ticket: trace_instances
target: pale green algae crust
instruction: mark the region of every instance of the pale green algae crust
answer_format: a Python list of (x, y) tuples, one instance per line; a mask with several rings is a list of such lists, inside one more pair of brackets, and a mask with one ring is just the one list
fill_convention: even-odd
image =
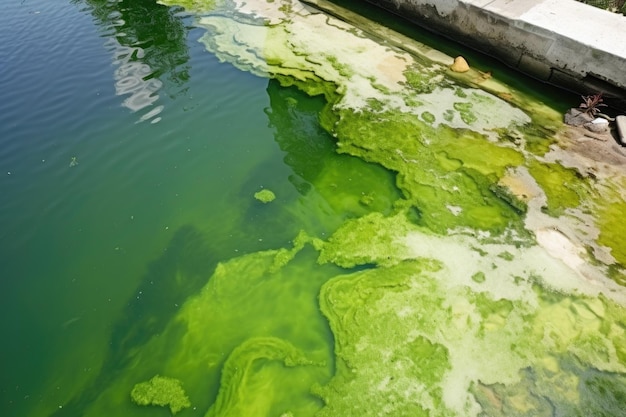
[[(552, 415), (552, 407), (576, 415), (585, 410), (593, 415), (615, 415), (621, 411), (626, 387), (626, 366), (624, 290), (610, 299), (598, 292), (598, 288), (535, 246), (515, 248), (505, 244), (482, 244), (468, 236), (441, 237), (413, 227), (402, 214), (387, 218), (373, 215), (347, 223), (322, 249), (321, 259), (343, 264), (361, 259), (380, 266), (374, 269), (335, 278), (324, 285), (320, 297), (321, 309), (328, 318), (335, 337), (337, 372), (330, 384), (317, 390), (328, 405), (318, 415), (410, 415), (455, 416), (478, 415), (488, 409), (490, 416)], [(333, 242), (349, 235), (370, 236), (369, 240), (356, 238), (342, 246)], [(390, 241), (395, 247), (390, 252), (376, 251), (377, 243)], [(594, 374), (595, 388), (584, 382)]]
[[(577, 235), (541, 228), (568, 221), (569, 210), (580, 206), (612, 214), (622, 207), (615, 199), (604, 205), (601, 197), (608, 192), (579, 177), (574, 170), (542, 159), (546, 152), (528, 127), (531, 117), (509, 103), (524, 103), (507, 91), (495, 95), (454, 83), (445, 65), (376, 43), (351, 25), (305, 8), (296, 1), (246, 1), (232, 11), (211, 14), (212, 2), (198, 22), (208, 32), (202, 41), (218, 58), (258, 75), (273, 77), (313, 94), (324, 94), (328, 102), (320, 123), (337, 138), (337, 150), (380, 165), (397, 173), (397, 184), (403, 195), (392, 214), (373, 213), (346, 221), (328, 240), (300, 233), (292, 247), (244, 256), (220, 264), (201, 293), (187, 301), (165, 332), (143, 347), (140, 361), (162, 374), (185, 375), (191, 398), (201, 398), (208, 415), (429, 416), (459, 416), (620, 415), (626, 398), (626, 290), (605, 277), (607, 269), (585, 251), (563, 252), (549, 245), (557, 239), (576, 241)], [(618, 262), (624, 263), (620, 225), (613, 221), (598, 221), (600, 242), (611, 247)], [(311, 295), (319, 293), (319, 306), (332, 331), (335, 351), (330, 355)], [(299, 256), (314, 251), (325, 272), (297, 269)], [(540, 190), (532, 197), (506, 184), (526, 172), (530, 188)], [(547, 121), (557, 124), (550, 110), (535, 103), (532, 111), (541, 111)], [(220, 376), (219, 393), (209, 393)], [(123, 380), (137, 380), (130, 368)], [(262, 300), (275, 299), (272, 311)], [(347, 268), (342, 275), (332, 265)], [(367, 269), (349, 273), (354, 266)]]

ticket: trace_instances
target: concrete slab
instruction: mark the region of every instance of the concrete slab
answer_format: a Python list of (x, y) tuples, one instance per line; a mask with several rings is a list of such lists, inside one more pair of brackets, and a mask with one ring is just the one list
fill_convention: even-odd
[(537, 6), (540, 2), (533, 0), (524, 1), (512, 0), (501, 0), (479, 1), (474, 1), (468, 0), (469, 3), (476, 7), (479, 7), (497, 14), (503, 16), (513, 19), (517, 19), (521, 16)]
[(567, 5), (563, 4), (565, 0), (545, 0), (539, 2), (529, 10), (518, 17), (519, 20), (538, 28), (555, 33), (559, 36), (577, 41), (579, 44), (614, 55), (617, 57), (626, 58), (626, 19), (623, 15), (612, 13), (578, 2), (566, 0)]
[(583, 94), (603, 92), (610, 105), (626, 110), (626, 17), (571, 0), (367, 0), (402, 16), (426, 28), (499, 59), (510, 66), (546, 82)]
[(620, 116), (617, 116), (615, 121), (618, 135), (618, 139), (619, 141), (622, 145), (626, 145), (626, 116), (622, 115), (618, 115)]

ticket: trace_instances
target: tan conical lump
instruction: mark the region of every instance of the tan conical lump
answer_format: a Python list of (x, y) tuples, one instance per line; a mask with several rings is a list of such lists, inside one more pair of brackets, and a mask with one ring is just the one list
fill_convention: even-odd
[(459, 56), (455, 58), (453, 64), (449, 67), (452, 71), (461, 73), (469, 71), (470, 68), (467, 62), (462, 56)]

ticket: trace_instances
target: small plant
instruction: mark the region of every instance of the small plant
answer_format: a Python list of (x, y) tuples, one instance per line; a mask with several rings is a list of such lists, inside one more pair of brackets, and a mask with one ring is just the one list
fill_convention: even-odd
[(603, 103), (602, 93), (598, 93), (593, 95), (587, 96), (581, 96), (583, 102), (578, 107), (583, 110), (583, 112), (591, 116), (595, 117), (596, 114), (600, 113), (599, 107), (606, 107), (607, 105)]

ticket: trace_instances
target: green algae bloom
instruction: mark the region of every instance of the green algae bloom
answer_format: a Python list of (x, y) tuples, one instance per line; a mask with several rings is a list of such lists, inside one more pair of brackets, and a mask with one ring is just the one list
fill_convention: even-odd
[[(612, 248), (611, 253), (616, 260), (623, 265), (626, 265), (626, 244), (624, 244), (626, 237), (626, 222), (624, 222), (623, 217), (626, 212), (626, 203), (621, 197), (614, 195), (608, 203), (601, 210), (599, 243), (606, 245), (608, 247)], [(626, 284), (626, 275), (623, 280)]]
[[(272, 405), (272, 397), (255, 395), (255, 390), (259, 389), (258, 382), (252, 382), (255, 378), (255, 370), (258, 366), (257, 362), (270, 361), (278, 361), (287, 367), (306, 366), (315, 365), (304, 354), (288, 342), (277, 338), (267, 337), (249, 339), (235, 349), (230, 355), (223, 367), (221, 381), (221, 390), (214, 404), (205, 417), (235, 417), (254, 414), (259, 415), (267, 415)], [(247, 385), (251, 385), (251, 393), (246, 392)]]
[(168, 6), (180, 6), (184, 7), (187, 11), (196, 12), (205, 12), (214, 9), (221, 0), (157, 0), (158, 3)]
[[(329, 150), (347, 158), (310, 162), (305, 151), (288, 154), (295, 172), (300, 168), (302, 181), (292, 180), (300, 195), (284, 209), (296, 214), (313, 205), (315, 216), (303, 217), (290, 244), (278, 243), (271, 249), (222, 259), (213, 271), (197, 272), (204, 285), (183, 302), (163, 328), (132, 349), (141, 352), (141, 366), (123, 366), (106, 392), (90, 405), (93, 416), (106, 409), (106, 398), (117, 398), (119, 388), (137, 380), (144, 368), (185, 376), (186, 386), (206, 417), (255, 415), (316, 416), (419, 416), (442, 417), (582, 415), (615, 416), (622, 412), (626, 387), (626, 290), (607, 277), (607, 266), (593, 257), (600, 244), (610, 248), (618, 275), (626, 264), (618, 216), (625, 206), (609, 182), (595, 188), (550, 154), (552, 141), (530, 125), (532, 109), (542, 113), (547, 126), (554, 122), (554, 114), (539, 104), (523, 107), (525, 100), (491, 82), (492, 94), (445, 77), (441, 62), (422, 58), (419, 63), (409, 54), (379, 43), (349, 24), (305, 8), (295, 1), (248, 1), (233, 12), (207, 13), (198, 18), (198, 25), (208, 30), (201, 42), (220, 59), (239, 68), (327, 99), (318, 122), (336, 142)], [(133, 398), (136, 403), (169, 406), (173, 414), (189, 404), (177, 380), (153, 380), (135, 386)], [(589, 209), (596, 209), (607, 218), (581, 227)], [(264, 204), (275, 199), (274, 192), (264, 189), (253, 196)], [(278, 137), (281, 148), (315, 147)], [(339, 221), (319, 227), (327, 213), (342, 213)], [(283, 101), (295, 114), (299, 101), (292, 98)], [(395, 189), (380, 178), (394, 179)]]
[(169, 407), (172, 414), (174, 415), (182, 410), (191, 406), (189, 399), (185, 393), (181, 381), (173, 378), (156, 375), (148, 381), (139, 383), (135, 385), (131, 392), (131, 397), (132, 401), (139, 405), (155, 405), (163, 407)]
[[(335, 131), (339, 138), (338, 150), (349, 154), (380, 163), (387, 168), (398, 173), (397, 186), (405, 193), (405, 197), (420, 213), (419, 222), (435, 231), (444, 232), (453, 227), (472, 227), (489, 230), (495, 234), (501, 233), (508, 227), (521, 227), (515, 224), (519, 220), (518, 207), (510, 205), (510, 199), (504, 199), (491, 191), (508, 167), (522, 164), (524, 160), (520, 153), (512, 149), (485, 142), (483, 137), (468, 131), (458, 132), (445, 126), (433, 127), (412, 116), (394, 113), (375, 114), (343, 110), (341, 119), (335, 126)], [(364, 125), (369, 126), (367, 130), (358, 128)], [(384, 141), (375, 140), (384, 136)]]
[(545, 191), (547, 195), (547, 204), (544, 210), (552, 216), (558, 217), (565, 209), (579, 206), (586, 192), (585, 185), (578, 180), (575, 169), (568, 169), (558, 164), (551, 163), (547, 164), (536, 161), (532, 161), (529, 165), (529, 171)]
[(323, 263), (331, 262), (344, 268), (349, 268), (370, 263), (380, 265), (394, 265), (406, 258), (408, 253), (404, 244), (397, 238), (409, 231), (410, 227), (403, 213), (391, 218), (387, 218), (378, 212), (372, 214), (345, 222), (325, 243), (319, 246), (320, 254), (318, 262)]
[[(590, 398), (595, 394), (604, 399), (609, 415), (617, 410), (626, 368), (622, 347), (625, 293), (599, 271), (584, 270), (585, 252), (557, 230), (540, 228), (584, 205), (590, 197), (590, 190), (573, 169), (545, 158), (554, 141), (545, 135), (557, 124), (558, 114), (489, 80), (484, 91), (458, 84), (443, 76), (441, 61), (416, 60), (390, 47), (381, 48), (359, 30), (316, 13), (281, 14), (298, 9), (293, 1), (264, 16), (268, 24), (236, 23), (222, 16), (208, 16), (199, 22), (209, 32), (202, 42), (218, 57), (254, 74), (278, 78), (282, 85), (294, 85), (311, 94), (324, 94), (328, 102), (319, 122), (336, 139), (337, 151), (378, 165), (394, 173), (400, 194), (389, 212), (362, 213), (347, 220), (328, 238), (299, 238), (293, 249), (280, 249), (266, 268), (279, 275), (297, 260), (307, 243), (312, 243), (320, 265), (341, 267), (345, 271), (326, 281), (318, 292), (320, 308), (332, 331), (336, 366), (330, 382), (313, 384), (313, 392), (323, 400), (323, 407), (312, 416), (378, 415), (475, 416), (488, 409), (494, 415), (543, 415), (547, 403), (559, 404), (560, 410), (574, 411), (579, 403), (596, 413), (601, 411)], [(375, 194), (366, 192), (358, 203), (369, 208), (376, 200)], [(222, 379), (221, 391), (230, 392), (236, 378)], [(263, 15), (260, 3), (245, 6), (254, 16)], [(340, 16), (342, 11), (318, 0), (314, 2)], [(567, 390), (553, 389), (555, 379), (563, 378)], [(587, 278), (591, 276), (603, 283), (601, 290)], [(510, 393), (519, 394), (520, 402), (507, 400)], [(381, 67), (387, 70), (372, 74), (371, 69)], [(531, 119), (547, 128), (532, 127)], [(517, 179), (527, 187), (516, 189)], [(377, 51), (366, 58), (364, 51)], [(585, 381), (580, 386), (567, 381)], [(509, 102), (526, 109), (526, 114)]]
[(276, 197), (274, 193), (270, 190), (266, 189), (262, 189), (264, 190), (259, 191), (254, 194), (254, 198), (262, 202), (263, 203), (268, 203), (273, 201)]
[[(490, 410), (490, 415), (501, 416), (550, 415), (551, 405), (573, 413), (580, 406), (606, 416), (619, 412), (626, 384), (626, 366), (621, 345), (625, 333), (616, 329), (625, 321), (624, 308), (605, 298), (570, 296), (534, 286), (537, 276), (510, 277), (511, 292), (503, 297), (483, 285), (494, 282), (503, 263), (520, 261), (500, 256), (495, 246), (491, 254), (493, 267), (489, 267), (478, 257), (476, 266), (483, 264), (482, 271), (471, 274), (473, 261), (460, 252), (454, 252), (468, 273), (458, 270), (458, 283), (447, 271), (456, 261), (406, 260), (394, 265), (338, 277), (325, 284), (320, 295), (320, 305), (335, 335), (335, 352), (338, 361), (336, 374), (330, 384), (316, 389), (327, 405), (318, 415), (325, 416), (349, 415), (397, 415), (462, 416), (479, 414), (479, 410)], [(578, 378), (589, 381), (593, 386), (577, 385)], [(606, 329), (598, 333), (598, 325)], [(498, 408), (496, 402), (507, 406)], [(424, 242), (424, 247), (435, 245)]]

